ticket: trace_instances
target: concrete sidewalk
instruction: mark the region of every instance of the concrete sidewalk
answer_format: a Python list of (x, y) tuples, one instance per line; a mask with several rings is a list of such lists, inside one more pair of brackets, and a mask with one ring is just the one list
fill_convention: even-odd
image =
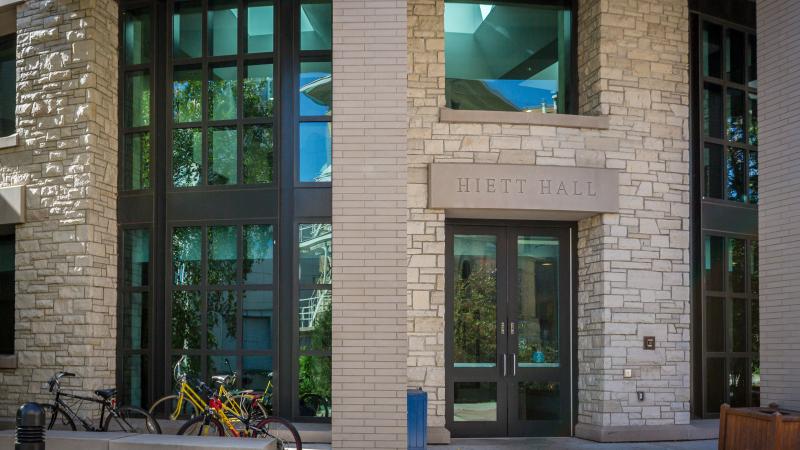
[(428, 446), (432, 450), (562, 450), (717, 450), (717, 440), (654, 442), (632, 443), (600, 443), (574, 438), (506, 438), (484, 439), (453, 439), (450, 445), (444, 445)]

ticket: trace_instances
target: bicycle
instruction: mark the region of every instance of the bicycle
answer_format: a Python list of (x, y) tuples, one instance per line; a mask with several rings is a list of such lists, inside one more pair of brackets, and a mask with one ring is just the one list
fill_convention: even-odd
[[(54, 393), (54, 401), (50, 404), (40, 404), (45, 411), (45, 420), (48, 430), (52, 430), (60, 419), (60, 425), (76, 431), (76, 422), (77, 420), (86, 431), (98, 432), (119, 431), (134, 433), (161, 434), (161, 429), (158, 423), (146, 410), (133, 406), (120, 406), (116, 401), (116, 389), (102, 389), (93, 391), (96, 397), (87, 397), (61, 391), (60, 380), (64, 377), (75, 377), (74, 373), (61, 371), (55, 374), (48, 382), (49, 392)], [(95, 427), (92, 422), (79, 416), (76, 411), (65, 402), (65, 398), (77, 400), (79, 402), (90, 402), (100, 405), (101, 410), (99, 423), (101, 427)]]

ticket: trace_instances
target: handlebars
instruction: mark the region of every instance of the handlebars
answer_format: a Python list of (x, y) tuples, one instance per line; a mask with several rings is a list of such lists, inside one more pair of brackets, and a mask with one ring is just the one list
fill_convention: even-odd
[(54, 387), (61, 387), (59, 382), (61, 378), (66, 377), (72, 377), (77, 376), (73, 373), (69, 372), (58, 371), (48, 382), (49, 392), (53, 392)]

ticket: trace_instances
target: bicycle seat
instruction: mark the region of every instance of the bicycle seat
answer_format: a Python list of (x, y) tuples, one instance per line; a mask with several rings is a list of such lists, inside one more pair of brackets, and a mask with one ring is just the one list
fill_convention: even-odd
[(94, 393), (98, 396), (105, 400), (107, 400), (110, 398), (115, 396), (117, 391), (115, 388), (111, 388), (107, 389), (95, 390)]
[(229, 375), (215, 375), (211, 377), (213, 382), (219, 384), (229, 384), (231, 380), (231, 376)]

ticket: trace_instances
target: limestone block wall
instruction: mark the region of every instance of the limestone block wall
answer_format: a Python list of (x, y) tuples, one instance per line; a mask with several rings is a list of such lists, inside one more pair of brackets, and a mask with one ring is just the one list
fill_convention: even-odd
[(12, 416), (21, 402), (41, 397), (47, 392), (43, 385), (56, 370), (70, 370), (81, 377), (72, 385), (88, 389), (115, 385), (117, 242), (116, 222), (117, 164), (117, 4), (113, 0), (29, 0), (17, 5), (17, 125), (19, 146), (0, 150), (0, 186), (25, 185), (27, 195), (27, 222), (16, 227), (16, 291), (15, 342), (17, 369), (0, 369), (0, 416)]
[[(555, 165), (613, 168), (620, 170), (620, 213), (599, 215), (579, 222), (578, 256), (579, 422), (596, 427), (683, 424), (689, 423), (690, 378), (689, 307), (689, 51), (688, 6), (681, 0), (581, 0), (578, 13), (579, 95), (581, 113), (609, 116), (609, 128), (599, 129), (483, 123), (443, 123), (438, 110), (445, 105), (444, 0), (408, 0), (409, 81), (408, 180), (408, 385), (421, 386), (429, 393), (429, 420), (432, 436), (445, 436), (444, 297), (445, 282), (444, 211), (427, 208), (427, 165), (434, 162), (450, 162)], [(656, 336), (656, 351), (642, 350), (643, 336)], [(633, 369), (633, 378), (622, 379), (625, 368)], [(645, 391), (645, 401), (638, 401), (636, 391)]]

